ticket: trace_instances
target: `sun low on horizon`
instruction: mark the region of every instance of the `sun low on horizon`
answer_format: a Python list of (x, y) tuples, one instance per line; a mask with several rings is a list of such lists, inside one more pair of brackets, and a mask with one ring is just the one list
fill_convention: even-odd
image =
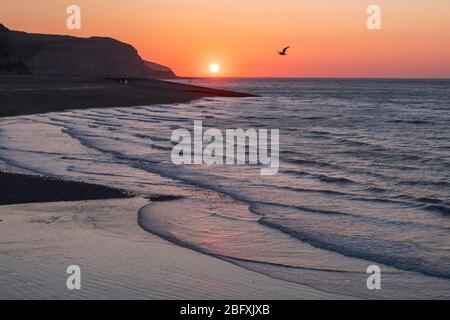
[(221, 68), (219, 64), (217, 63), (212, 63), (211, 65), (210, 63), (209, 69), (210, 73), (214, 75), (218, 74), (220, 72)]

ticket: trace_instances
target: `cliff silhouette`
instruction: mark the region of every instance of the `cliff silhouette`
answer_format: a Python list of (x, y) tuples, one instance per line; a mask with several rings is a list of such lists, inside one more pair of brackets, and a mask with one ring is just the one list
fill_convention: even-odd
[(174, 72), (169, 68), (156, 63), (143, 60), (133, 46), (108, 37), (96, 37), (84, 38), (62, 35), (35, 34), (10, 30), (0, 23), (0, 73), (25, 74), (53, 76), (117, 77), (138, 78), (156, 78), (161, 79), (176, 78)]

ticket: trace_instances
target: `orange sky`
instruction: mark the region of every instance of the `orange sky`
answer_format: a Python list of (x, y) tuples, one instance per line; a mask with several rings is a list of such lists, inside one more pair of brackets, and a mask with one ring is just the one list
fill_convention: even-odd
[[(143, 58), (170, 66), (179, 76), (210, 76), (209, 65), (215, 61), (222, 67), (219, 76), (343, 77), (450, 77), (450, 1), (446, 0), (307, 0), (89, 0), (0, 0), (0, 22), (12, 29), (32, 32), (66, 34), (81, 36), (101, 35), (114, 37), (135, 46)], [(378, 4), (382, 10), (382, 31), (370, 31), (366, 28), (367, 8), (371, 4)], [(82, 29), (73, 31), (66, 28), (66, 7), (71, 4), (80, 5), (82, 12)], [(275, 52), (288, 44), (293, 46), (288, 56), (278, 57)]]

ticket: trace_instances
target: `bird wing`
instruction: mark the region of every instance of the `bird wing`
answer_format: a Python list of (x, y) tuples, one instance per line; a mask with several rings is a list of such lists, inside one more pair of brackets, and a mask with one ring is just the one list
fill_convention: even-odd
[(281, 51), (284, 53), (286, 53), (286, 51), (291, 47), (289, 46), (285, 48)]

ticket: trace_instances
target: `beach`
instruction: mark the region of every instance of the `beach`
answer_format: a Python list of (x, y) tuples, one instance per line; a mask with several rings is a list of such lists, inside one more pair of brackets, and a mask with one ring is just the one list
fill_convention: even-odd
[(52, 112), (75, 109), (123, 107), (131, 106), (186, 102), (195, 99), (206, 97), (248, 97), (253, 95), (248, 94), (207, 88), (151, 79), (126, 79), (128, 83), (121, 83), (119, 78), (115, 79), (100, 79), (81, 77), (60, 77), (21, 75), (0, 75), (0, 117), (7, 117), (21, 115)]
[[(259, 79), (190, 79), (196, 86), (175, 85), (191, 90), (211, 86), (237, 92), (251, 92), (253, 96), (200, 96), (193, 100), (130, 106), (69, 109), (45, 113), (0, 118), (0, 155), (3, 171), (42, 176), (31, 181), (29, 177), (5, 175), (2, 212), (5, 260), (13, 259), (5, 273), (9, 287), (14, 281), (9, 270), (28, 256), (38, 263), (33, 254), (44, 257), (42, 282), (51, 287), (46, 269), (65, 270), (58, 261), (87, 266), (100, 281), (99, 286), (110, 289), (109, 279), (128, 288), (126, 293), (114, 295), (124, 299), (136, 297), (155, 298), (159, 296), (178, 298), (220, 297), (285, 299), (334, 298), (385, 299), (447, 299), (450, 289), (448, 266), (448, 156), (448, 139), (434, 139), (446, 136), (449, 114), (442, 106), (449, 103), (448, 80)], [(260, 165), (175, 165), (170, 157), (173, 149), (172, 133), (179, 128), (191, 132), (196, 120), (202, 120), (204, 129), (253, 128), (280, 129), (279, 172), (272, 176), (262, 176)], [(208, 277), (205, 285), (223, 289), (188, 292), (172, 290), (169, 285), (174, 278), (175, 287), (200, 288), (177, 278), (174, 269), (185, 278)], [(372, 290), (367, 286), (368, 272), (374, 265), (381, 270), (381, 290)], [(256, 279), (269, 282), (252, 293), (240, 285)], [(95, 233), (107, 215), (107, 235), (103, 240)], [(19, 283), (32, 283), (31, 275), (23, 271)], [(34, 244), (41, 240), (45, 249), (34, 251)], [(159, 285), (143, 282), (141, 273)], [(161, 266), (173, 266), (162, 277)], [(125, 240), (108, 244), (118, 234)], [(68, 254), (55, 250), (59, 242)], [(72, 233), (77, 239), (66, 243)], [(99, 259), (105, 252), (110, 260)], [(100, 269), (108, 271), (106, 276), (100, 275)], [(95, 298), (85, 292), (85, 299)], [(97, 297), (109, 294), (96, 292)]]
[[(85, 182), (81, 179), (70, 181), (44, 175), (3, 162), (0, 166), (0, 241), (2, 245), (0, 253), (0, 299), (327, 299), (350, 298), (344, 295), (333, 294), (294, 283), (277, 279), (242, 268), (233, 263), (218, 259), (172, 243), (142, 229), (138, 223), (139, 210), (151, 203), (159, 203), (179, 197), (175, 194), (149, 192), (144, 195), (129, 190)], [(185, 102), (202, 97), (218, 96), (229, 97), (246, 95), (225, 91), (147, 80), (133, 81), (127, 86), (118, 84), (113, 80), (90, 80), (0, 76), (0, 117), (60, 111), (76, 108), (109, 107), (144, 104)], [(77, 265), (81, 268), (82, 290), (68, 290), (66, 286), (68, 265)]]
[[(269, 299), (327, 299), (344, 297), (288, 282), (274, 279), (172, 244), (142, 230), (137, 224), (137, 211), (149, 201), (141, 198), (67, 202), (5, 206), (0, 206), (0, 227), (2, 247), (0, 254), (0, 274), (0, 299)], [(70, 291), (66, 287), (66, 270), (69, 265), (78, 265), (81, 269), (82, 289)]]

